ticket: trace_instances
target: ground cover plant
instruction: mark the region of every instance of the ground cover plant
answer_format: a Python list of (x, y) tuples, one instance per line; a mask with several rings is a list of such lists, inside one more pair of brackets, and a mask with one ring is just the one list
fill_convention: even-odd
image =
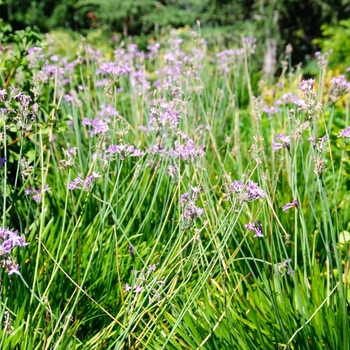
[(349, 316), (350, 166), (349, 85), (345, 74), (332, 77), (327, 76), (328, 53), (317, 53), (318, 75), (312, 78), (303, 77), (301, 68), (290, 65), (291, 46), (280, 60), (281, 74), (273, 81), (264, 77), (253, 67), (256, 39), (243, 36), (235, 48), (209, 47), (198, 32), (184, 33), (180, 31), (152, 42), (144, 53), (131, 41), (117, 43), (113, 51), (100, 51), (83, 40), (72, 49), (69, 41), (59, 42), (49, 34), (44, 41), (27, 31), (14, 35), (17, 46), (3, 52), (1, 61), (0, 118), (1, 130), (0, 169), (2, 222), (0, 230), (1, 316), (0, 349), (308, 349), (349, 349)]

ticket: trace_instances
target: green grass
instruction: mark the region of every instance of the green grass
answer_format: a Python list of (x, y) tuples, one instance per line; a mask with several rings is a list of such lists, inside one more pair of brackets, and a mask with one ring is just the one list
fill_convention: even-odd
[[(326, 71), (322, 69), (314, 87), (316, 102), (322, 103), (322, 108), (310, 117), (291, 102), (283, 102), (282, 95), (289, 92), (303, 96), (297, 85), (303, 80), (300, 70), (288, 66), (277, 79), (284, 87), (258, 82), (262, 75), (253, 64), (255, 55), (238, 55), (227, 73), (220, 71), (213, 52), (209, 48), (201, 58), (198, 52), (204, 52), (200, 37), (196, 36), (183, 44), (190, 60), (182, 59), (181, 75), (172, 83), (173, 89), (164, 87), (156, 92), (135, 89), (126, 75), (110, 81), (103, 86), (96, 84), (103, 77), (95, 72), (109, 59), (94, 56), (83, 41), (79, 49), (79, 59), (73, 73), (54, 77), (44, 84), (34, 78), (28, 83), (38, 89), (40, 107), (31, 131), (21, 133), (15, 115), (25, 120), (18, 103), (8, 96), (2, 102), (16, 108), (11, 117), (1, 121), (2, 133), (1, 155), (9, 159), (0, 171), (3, 215), (2, 226), (17, 229), (30, 244), (25, 248), (14, 248), (12, 256), (20, 265), (20, 275), (9, 276), (2, 268), (0, 316), (3, 326), (0, 331), (0, 349), (317, 349), (349, 349), (349, 233), (350, 229), (349, 182), (349, 144), (337, 136), (349, 123), (349, 92), (334, 104), (328, 98)], [(180, 111), (179, 123), (174, 131), (167, 125), (161, 130), (146, 131), (139, 127), (148, 125), (153, 99), (162, 98)], [(146, 70), (146, 76), (155, 81), (156, 71), (166, 66), (166, 54), (175, 51), (175, 46), (163, 41), (160, 54), (148, 60), (137, 57), (129, 61), (133, 71)], [(205, 156), (184, 160), (172, 154), (151, 152), (151, 146), (158, 145), (169, 151), (176, 141), (183, 144), (190, 137), (196, 147), (205, 146)], [(266, 197), (244, 203), (227, 189), (234, 179), (247, 183), (250, 178), (266, 192)], [(90, 135), (82, 119), (96, 119), (103, 103), (113, 106), (120, 114), (109, 119), (107, 134)], [(197, 185), (201, 189), (192, 204), (203, 209), (203, 215), (185, 221), (181, 195)], [(130, 144), (146, 153), (141, 157), (119, 156), (105, 158), (107, 147), (120, 144)], [(101, 174), (90, 191), (68, 190), (68, 186), (80, 173), (84, 179), (94, 172)], [(41, 193), (41, 202), (37, 203), (24, 193), (25, 188), (49, 185), (52, 190)], [(290, 147), (273, 152), (272, 143), (276, 134), (290, 135)], [(61, 167), (67, 144), (78, 149), (72, 166)], [(263, 238), (258, 238), (243, 225), (262, 221)], [(261, 108), (278, 100), (282, 101), (276, 114), (269, 115)], [(328, 136), (324, 149), (317, 150), (307, 138), (314, 137), (316, 142), (324, 135)], [(63, 98), (71, 89), (75, 90), (81, 103), (69, 103)], [(326, 163), (322, 173), (315, 174), (315, 156)], [(282, 205), (298, 200), (299, 207), (283, 212)], [(140, 293), (123, 291), (126, 285), (144, 287)], [(23, 156), (30, 161), (30, 169), (19, 168)], [(169, 164), (175, 167), (176, 176), (169, 176)], [(68, 85), (62, 85), (62, 79), (72, 77)], [(54, 53), (53, 46), (47, 48), (47, 55)], [(305, 121), (304, 130), (296, 131)], [(273, 96), (265, 91), (275, 89)], [(31, 70), (37, 74), (40, 67)], [(72, 57), (71, 49), (66, 55)]]

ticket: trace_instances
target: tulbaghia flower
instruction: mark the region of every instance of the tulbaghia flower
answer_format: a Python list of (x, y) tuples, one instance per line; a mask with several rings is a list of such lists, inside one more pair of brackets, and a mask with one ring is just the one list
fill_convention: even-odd
[(137, 284), (134, 286), (134, 293), (138, 293), (142, 292), (144, 288), (141, 286)]
[(331, 85), (329, 97), (330, 97), (331, 101), (335, 103), (340, 97), (341, 95), (350, 91), (350, 84), (346, 79), (344, 75), (340, 75), (337, 77), (335, 77), (331, 79)]
[(188, 228), (194, 221), (205, 214), (204, 209), (196, 206), (196, 200), (197, 202), (196, 196), (198, 192), (196, 187), (192, 187), (192, 191), (184, 193), (180, 195), (180, 204), (182, 208), (182, 218), (183, 226), (184, 228)]
[(82, 122), (82, 124), (86, 126), (90, 126), (91, 128), (89, 132), (91, 136), (99, 134), (104, 134), (108, 132), (109, 131), (109, 127), (106, 121), (99, 118), (92, 119), (84, 118)]
[(339, 133), (338, 137), (341, 137), (350, 138), (350, 126), (349, 126), (343, 130)]
[(314, 146), (316, 146), (316, 143), (314, 138), (310, 137), (309, 139), (308, 137), (308, 141)]
[(275, 268), (275, 275), (282, 274), (280, 275), (284, 276), (286, 272), (288, 275), (292, 275), (294, 274), (294, 270), (292, 270), (289, 266), (292, 260), (291, 258), (285, 260), (281, 263), (279, 263), (274, 266)]
[(299, 85), (298, 89), (305, 93), (312, 91), (314, 86), (315, 80), (316, 79), (309, 79), (307, 80), (303, 80)]
[(244, 185), (243, 182), (235, 180), (228, 187), (228, 192), (236, 194), (238, 199), (244, 202), (249, 202), (254, 200), (257, 199), (266, 197), (266, 192), (261, 189), (258, 184), (251, 180), (249, 180), (247, 185)]
[(256, 45), (257, 39), (253, 37), (247, 36), (249, 37), (244, 37), (243, 40), (244, 45), (247, 49), (249, 53), (254, 53), (255, 49), (256, 49)]
[(5, 268), (5, 271), (10, 275), (15, 274), (19, 274), (19, 265), (15, 263), (11, 255), (12, 249), (16, 247), (25, 247), (30, 243), (25, 242), (22, 236), (18, 236), (18, 230), (14, 231), (14, 230), (7, 229), (0, 227), (0, 267)]
[(51, 190), (51, 189), (47, 184), (43, 190), (42, 191), (40, 187), (39, 186), (37, 190), (32, 188), (29, 188), (25, 190), (25, 195), (33, 195), (32, 198), (35, 202), (39, 203), (41, 201), (40, 194)]
[(4, 158), (0, 158), (0, 168), (1, 170), (5, 162), (7, 162), (7, 161), (6, 157), (2, 157)]
[(283, 142), (279, 143), (278, 143), (274, 141), (273, 140), (272, 148), (274, 152), (278, 151), (280, 149), (284, 148), (284, 147), (288, 149), (289, 151), (290, 147), (290, 137), (283, 134), (279, 134), (274, 137), (279, 140)]
[(0, 100), (3, 100), (7, 94), (6, 90), (2, 89), (0, 89)]
[(188, 203), (188, 202), (190, 198), (190, 194), (187, 192), (180, 195), (180, 205), (183, 206)]
[(178, 168), (176, 164), (169, 164), (166, 171), (166, 174), (168, 174), (170, 178), (174, 181), (176, 181), (178, 177), (179, 172)]
[(108, 119), (111, 117), (116, 117), (120, 114), (119, 113), (113, 106), (107, 105), (102, 104), (101, 106), (100, 104), (101, 111), (99, 112), (100, 116), (104, 119)]
[(15, 263), (12, 260), (11, 263), (8, 264), (8, 274), (9, 276), (13, 274), (21, 275), (20, 274), (19, 269), (19, 265)]
[(243, 182), (236, 180), (235, 180), (230, 184), (229, 189), (231, 192), (240, 193), (242, 192), (245, 186)]
[(115, 62), (110, 62), (108, 63), (102, 64), (100, 68), (96, 72), (96, 74), (107, 74), (113, 76), (113, 77), (124, 76), (128, 75), (131, 71), (131, 68), (129, 64), (124, 64), (124, 65), (113, 63)]
[(142, 157), (144, 154), (144, 152), (140, 150), (135, 148), (134, 146), (128, 144), (124, 144), (116, 145), (112, 144), (107, 148), (106, 153), (109, 154), (118, 154), (120, 155), (122, 160), (129, 156), (134, 157)]
[(78, 174), (78, 177), (68, 184), (68, 190), (81, 189), (88, 192), (91, 192), (93, 185), (97, 178), (101, 177), (102, 176), (97, 173), (94, 172), (84, 180), (82, 178), (82, 174)]
[(298, 202), (295, 200), (294, 199), (292, 203), (286, 203), (282, 208), (283, 211), (286, 211), (294, 207), (297, 208), (299, 207)]
[[(279, 112), (280, 112), (280, 108), (274, 106), (270, 106), (266, 105), (263, 107), (263, 111), (268, 114), (271, 115), (275, 114)], [(277, 104), (277, 101), (276, 102)]]
[(258, 184), (250, 180), (249, 180), (246, 188), (246, 192), (248, 196), (247, 200), (250, 201), (252, 201), (259, 198), (263, 198), (266, 197), (266, 192), (261, 189), (258, 185)]
[(195, 160), (199, 158), (203, 158), (205, 156), (204, 147), (205, 146), (196, 146), (194, 141), (192, 139), (188, 139), (184, 144), (180, 144), (177, 140), (174, 144), (176, 148), (171, 150), (170, 149), (169, 154), (175, 158), (179, 158), (185, 161), (190, 161), (194, 162)]
[(259, 237), (259, 238), (263, 237), (262, 230), (262, 224), (260, 220), (258, 220), (258, 226), (255, 225), (255, 223), (251, 223), (244, 225), (245, 228), (251, 231), (255, 232), (254, 238), (255, 237)]
[(129, 245), (129, 251), (130, 255), (133, 260), (135, 259), (135, 256), (132, 245)]
[(132, 289), (130, 285), (128, 284), (126, 284), (124, 288), (124, 292), (127, 292), (131, 290)]
[(275, 152), (283, 148), (285, 146), (281, 143), (278, 143), (274, 141), (273, 140), (272, 147), (273, 151)]

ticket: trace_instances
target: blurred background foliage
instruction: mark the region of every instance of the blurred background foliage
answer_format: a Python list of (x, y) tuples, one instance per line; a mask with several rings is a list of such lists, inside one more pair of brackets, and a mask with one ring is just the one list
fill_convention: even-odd
[(242, 35), (252, 35), (265, 42), (270, 38), (274, 39), (277, 43), (277, 56), (283, 52), (287, 44), (291, 43), (293, 47), (292, 59), (295, 64), (302, 61), (320, 48), (336, 50), (332, 64), (342, 63), (349, 52), (349, 35), (342, 34), (342, 30), (348, 33), (350, 29), (349, 22), (343, 21), (350, 17), (350, 4), (348, 0), (307, 0), (303, 1), (295, 0), (138, 0), (39, 0), (0, 0), (0, 16), (3, 20), (0, 33), (6, 30), (6, 25), (10, 24), (13, 30), (19, 30), (30, 26), (35, 27), (41, 32), (47, 32), (57, 29), (63, 29), (77, 31), (86, 36), (89, 31), (96, 29), (105, 33), (119, 33), (118, 37), (135, 36), (139, 37), (141, 46), (146, 47), (148, 41), (171, 27), (195, 26), (198, 20), (203, 30), (203, 34), (209, 42), (212, 37), (219, 37), (228, 44), (232, 38)]

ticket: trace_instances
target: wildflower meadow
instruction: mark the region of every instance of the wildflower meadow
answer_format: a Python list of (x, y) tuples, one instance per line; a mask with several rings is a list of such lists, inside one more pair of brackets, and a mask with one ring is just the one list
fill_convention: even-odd
[(79, 43), (51, 34), (41, 39), (30, 33), (20, 32), (12, 49), (0, 52), (0, 206), (2, 217), (0, 228), (0, 349), (343, 349), (350, 349), (349, 291), (350, 235), (350, 132), (349, 111), (350, 93), (349, 72), (330, 72), (327, 67), (329, 52), (317, 53), (313, 59), (318, 70), (314, 76), (304, 76), (302, 66), (292, 66), (289, 49), (281, 56), (277, 76), (265, 77), (254, 63), (258, 41), (253, 37), (239, 37), (233, 47), (207, 42), (198, 31), (173, 31), (149, 43), (144, 51), (130, 39), (115, 43), (113, 48), (94, 46), (82, 37)]

